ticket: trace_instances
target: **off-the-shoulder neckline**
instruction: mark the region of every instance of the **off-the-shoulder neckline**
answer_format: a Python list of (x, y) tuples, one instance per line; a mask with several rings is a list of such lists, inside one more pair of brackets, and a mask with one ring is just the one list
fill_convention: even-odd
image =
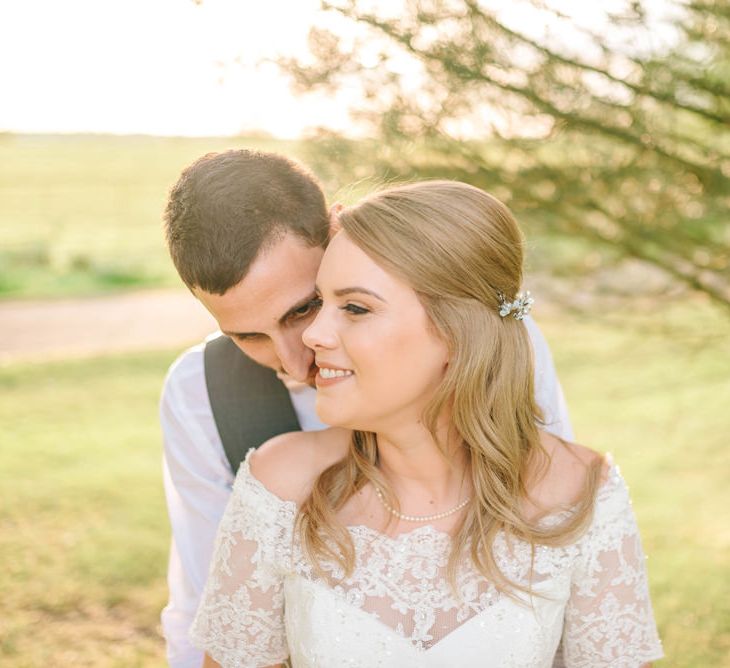
[[(269, 489), (251, 472), (249, 460), (254, 450), (250, 450), (241, 464), (239, 469), (238, 476), (245, 476), (245, 482), (251, 485), (268, 497), (281, 507), (287, 509), (294, 518), (298, 510), (298, 504), (294, 501), (283, 499)], [(430, 533), (450, 539), (448, 532), (434, 528), (429, 524), (420, 525), (392, 536), (377, 529), (364, 524), (346, 525), (346, 527), (350, 532), (364, 532), (375, 534), (391, 541), (405, 540), (409, 537), (426, 533)], [(612, 494), (617, 487), (624, 484), (619, 467), (614, 461), (611, 453), (606, 453), (605, 457), (608, 467), (605, 479), (598, 488), (595, 503), (597, 505)], [(561, 520), (569, 515), (576, 506), (573, 506), (544, 516), (539, 522), (550, 523)]]

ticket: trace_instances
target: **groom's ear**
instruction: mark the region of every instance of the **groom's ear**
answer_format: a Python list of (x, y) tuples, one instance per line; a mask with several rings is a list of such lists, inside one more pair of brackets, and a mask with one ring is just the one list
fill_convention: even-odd
[(337, 202), (331, 206), (329, 213), (329, 238), (330, 240), (342, 229), (339, 220), (339, 214), (344, 208), (344, 204)]

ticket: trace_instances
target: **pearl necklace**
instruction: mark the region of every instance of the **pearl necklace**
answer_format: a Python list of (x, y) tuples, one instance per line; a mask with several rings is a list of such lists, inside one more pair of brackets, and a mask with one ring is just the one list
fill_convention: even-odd
[(378, 487), (374, 486), (375, 493), (384, 507), (394, 516), (401, 520), (411, 522), (427, 522), (442, 519), (451, 515), (464, 508), (470, 500), (470, 496), (450, 510), (431, 515), (423, 516), (418, 516), (403, 514), (398, 511), (388, 504)]

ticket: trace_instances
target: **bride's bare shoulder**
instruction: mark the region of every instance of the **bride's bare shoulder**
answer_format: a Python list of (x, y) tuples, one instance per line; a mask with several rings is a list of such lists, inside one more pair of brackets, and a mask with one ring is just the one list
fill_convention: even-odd
[(346, 455), (352, 431), (339, 428), (330, 428), (321, 431), (305, 432), (291, 432), (274, 437), (258, 448), (251, 456), (249, 462), (252, 475), (257, 479), (270, 491), (281, 499), (300, 503), (306, 499), (313, 483), (321, 472)]
[(592, 468), (598, 466), (604, 479), (608, 475), (609, 465), (605, 456), (585, 446), (565, 441), (547, 432), (542, 432), (541, 437), (543, 447), (548, 456), (547, 460), (534, 477), (530, 492), (531, 499), (542, 509), (569, 506), (577, 502), (585, 488), (586, 478)]

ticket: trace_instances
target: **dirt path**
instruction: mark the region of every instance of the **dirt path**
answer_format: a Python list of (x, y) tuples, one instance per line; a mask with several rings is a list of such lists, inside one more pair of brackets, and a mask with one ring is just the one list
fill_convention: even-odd
[[(185, 347), (201, 341), (206, 335), (217, 330), (217, 324), (196, 299), (186, 289), (148, 290), (94, 297), (45, 300), (0, 301), (0, 366), (20, 361), (36, 361), (91, 356), (116, 352)], [(549, 310), (554, 297), (549, 288), (553, 282), (545, 277), (533, 282), (542, 289), (536, 290), (542, 316)]]
[(20, 361), (36, 361), (147, 349), (183, 347), (198, 341), (217, 328), (215, 322), (203, 307), (185, 290), (148, 290), (119, 295), (44, 301), (16, 301), (0, 302), (0, 365)]

